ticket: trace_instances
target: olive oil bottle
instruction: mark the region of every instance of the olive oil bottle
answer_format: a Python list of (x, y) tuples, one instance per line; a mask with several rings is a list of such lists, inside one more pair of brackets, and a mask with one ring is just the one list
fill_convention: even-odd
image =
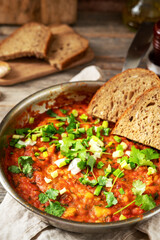
[(130, 27), (131, 27), (136, 29), (142, 22), (146, 21), (153, 22), (158, 22), (156, 21), (160, 20), (160, 0), (126, 0), (125, 3), (123, 11), (123, 19), (124, 23)]

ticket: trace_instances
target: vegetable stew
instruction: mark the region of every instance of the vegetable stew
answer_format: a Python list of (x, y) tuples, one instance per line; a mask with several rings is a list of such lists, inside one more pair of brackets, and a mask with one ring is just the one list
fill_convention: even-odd
[(87, 222), (109, 222), (122, 220), (137, 216), (141, 216), (144, 212), (153, 209), (155, 206), (160, 204), (160, 154), (155, 150), (122, 137), (116, 136), (111, 134), (113, 124), (87, 115), (87, 104), (81, 102), (59, 108), (51, 108), (46, 112), (28, 120), (28, 124), (23, 128), (15, 129), (14, 134), (10, 137), (8, 147), (6, 148), (5, 165), (5, 172), (10, 183), (18, 194), (29, 203), (39, 209), (53, 215), (74, 221)]

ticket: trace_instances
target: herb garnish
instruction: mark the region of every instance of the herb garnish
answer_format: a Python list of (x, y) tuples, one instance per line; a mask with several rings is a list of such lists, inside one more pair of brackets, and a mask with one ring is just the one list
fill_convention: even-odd
[(52, 188), (48, 190), (47, 189), (46, 193), (40, 193), (39, 196), (39, 201), (44, 204), (45, 203), (49, 201), (49, 207), (48, 205), (45, 209), (45, 211), (48, 213), (58, 217), (61, 217), (65, 210), (65, 208), (61, 206), (60, 202), (57, 201), (55, 202), (50, 201), (50, 199), (55, 200), (56, 200), (56, 199), (59, 194), (59, 190), (57, 190)]
[(30, 177), (33, 171), (33, 169), (32, 165), (34, 162), (32, 158), (33, 157), (27, 156), (22, 156), (18, 158), (18, 166), (13, 165), (9, 167), (8, 168), (9, 171), (13, 173), (19, 173), (21, 172), (25, 174), (25, 175)]

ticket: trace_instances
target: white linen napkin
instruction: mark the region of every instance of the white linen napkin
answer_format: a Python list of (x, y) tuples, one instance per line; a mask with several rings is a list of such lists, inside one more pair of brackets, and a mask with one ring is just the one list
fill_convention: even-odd
[[(135, 240), (139, 239), (144, 240), (150, 239), (151, 240), (159, 240), (160, 238), (159, 234), (160, 224), (160, 214), (158, 214), (149, 220), (145, 222), (130, 228), (126, 229), (116, 229), (108, 230), (106, 234), (87, 234), (73, 233), (61, 230), (52, 226), (50, 226), (45, 223), (35, 214), (25, 208), (21, 205), (8, 194), (7, 194), (4, 199), (0, 206), (0, 240), (62, 240)], [(93, 81), (100, 80), (104, 80), (103, 75), (101, 70), (95, 66), (90, 66), (81, 71), (78, 75), (71, 79), (71, 81), (84, 80), (89, 80)]]

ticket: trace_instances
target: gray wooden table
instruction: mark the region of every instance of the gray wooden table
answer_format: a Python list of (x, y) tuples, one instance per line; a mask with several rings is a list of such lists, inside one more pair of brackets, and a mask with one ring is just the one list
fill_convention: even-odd
[[(30, 81), (12, 86), (6, 86), (0, 87), (0, 91), (2, 94), (0, 98), (0, 122), (11, 108), (20, 101), (29, 95), (37, 91), (55, 84), (69, 81), (71, 77), (78, 73), (83, 68), (88, 65), (94, 64), (98, 66), (105, 72), (106, 80), (113, 76), (121, 71), (126, 53), (129, 46), (133, 38), (135, 33), (130, 30), (122, 23), (121, 14), (119, 13), (111, 13), (81, 12), (78, 19), (77, 23), (72, 27), (80, 34), (88, 39), (93, 50), (95, 54), (95, 59), (90, 63), (86, 65), (80, 66), (62, 73), (51, 75), (31, 81)], [(8, 26), (0, 25), (0, 40), (4, 38), (12, 32), (17, 27), (13, 26)], [(6, 193), (6, 192), (0, 183), (0, 201), (1, 203)]]

